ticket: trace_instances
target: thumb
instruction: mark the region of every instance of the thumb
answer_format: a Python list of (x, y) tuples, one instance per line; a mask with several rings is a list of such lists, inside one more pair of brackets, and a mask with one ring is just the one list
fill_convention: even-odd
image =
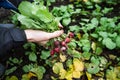
[(63, 34), (64, 31), (63, 30), (59, 30), (52, 33), (49, 33), (49, 37), (50, 39), (53, 38), (58, 37)]

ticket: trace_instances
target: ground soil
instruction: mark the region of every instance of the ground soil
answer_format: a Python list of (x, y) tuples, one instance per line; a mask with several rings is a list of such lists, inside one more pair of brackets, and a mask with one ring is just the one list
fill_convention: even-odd
[[(25, 72), (20, 71), (23, 69), (21, 69), (24, 64), (29, 64), (30, 63), (28, 59), (26, 58), (28, 57), (25, 57), (23, 49), (18, 49), (16, 53), (14, 54), (12, 54), (12, 56), (20, 58), (18, 57), (22, 57), (24, 61), (25, 62), (20, 65), (19, 66), (17, 70), (13, 73), (10, 75), (15, 75), (19, 77), (17, 78), (22, 78), (20, 76)], [(11, 23), (11, 19), (10, 15), (12, 14), (10, 10), (5, 10), (7, 9), (0, 8), (0, 23)], [(109, 17), (120, 16), (120, 8), (119, 4), (113, 7), (115, 8), (113, 12), (107, 15)], [(42, 80), (50, 80), (50, 76), (52, 75), (56, 75), (52, 73), (51, 69), (48, 68), (50, 67), (45, 67), (48, 69), (45, 75), (44, 74), (44, 79)], [(57, 2), (53, 4), (53, 5), (52, 7), (51, 5), (51, 10), (53, 7), (54, 6), (59, 6), (62, 4), (63, 5), (69, 4), (68, 1), (60, 2), (60, 0), (57, 1)], [(105, 54), (110, 53), (112, 53), (110, 54), (115, 53), (114, 55), (120, 56), (120, 55), (117, 54), (120, 54), (120, 52), (115, 50), (116, 51), (110, 51), (106, 49), (103, 54), (103, 55), (105, 56), (107, 55), (104, 55)], [(80, 79), (73, 79), (76, 80), (87, 80), (85, 75), (82, 75), (84, 76)], [(38, 79), (34, 77), (32, 78), (30, 79), (32, 80), (36, 80)], [(9, 66), (8, 64), (7, 66)]]

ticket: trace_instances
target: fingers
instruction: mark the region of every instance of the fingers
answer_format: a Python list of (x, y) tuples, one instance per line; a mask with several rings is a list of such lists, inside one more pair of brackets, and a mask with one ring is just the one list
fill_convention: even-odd
[(53, 38), (58, 37), (63, 34), (64, 31), (63, 30), (59, 30), (52, 33), (49, 33), (49, 39)]
[(61, 24), (61, 23), (58, 24), (59, 28), (61, 28), (62, 30), (63, 26)]
[(47, 42), (49, 41), (42, 41), (40, 42), (36, 42), (37, 44), (42, 46), (45, 47)]

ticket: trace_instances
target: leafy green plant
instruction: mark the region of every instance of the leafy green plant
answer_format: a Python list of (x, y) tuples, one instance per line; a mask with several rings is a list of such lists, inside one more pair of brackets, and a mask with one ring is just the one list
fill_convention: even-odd
[[(46, 73), (49, 75), (52, 80), (67, 79), (67, 80), (78, 79), (82, 79), (82, 78), (90, 80), (97, 78), (98, 79), (105, 79), (103, 78), (114, 80), (119, 80), (120, 64), (120, 59), (118, 55), (115, 54), (119, 54), (120, 42), (120, 22), (119, 24), (120, 17), (118, 16), (114, 17), (108, 15), (112, 15), (115, 9), (115, 4), (119, 3), (119, 1), (113, 0), (103, 1), (105, 0), (69, 0), (68, 2), (64, 0), (35, 0), (35, 2), (31, 3), (27, 2), (23, 2), (19, 7), (20, 13), (14, 13), (16, 14), (14, 18), (17, 22), (16, 24), (20, 23), (20, 28), (24, 29), (28, 28), (33, 29), (38, 29), (43, 30), (49, 32), (54, 31), (59, 29), (58, 26), (58, 22), (61, 22), (65, 27), (64, 26), (65, 33), (60, 37), (56, 38), (50, 42), (50, 48), (48, 43), (48, 46), (44, 48), (33, 43), (28, 43), (24, 45), (25, 50), (25, 59), (28, 60), (27, 63), (24, 63), (24, 60), (22, 61), (16, 58), (11, 58), (9, 63), (7, 64), (12, 64), (10, 65), (15, 67), (8, 69), (7, 74), (8, 75), (14, 72), (17, 68), (16, 63), (18, 63), (17, 65), (21, 64), (24, 74), (22, 74), (22, 80), (30, 80), (32, 76), (33, 77), (36, 77), (40, 80), (44, 78), (46, 79)], [(8, 79), (16, 79), (16, 77), (12, 76), (14, 77), (8, 77)], [(55, 5), (57, 4), (57, 6), (53, 6), (52, 7), (52, 3), (53, 1)], [(58, 1), (59, 2), (63, 5), (58, 5)], [(49, 72), (50, 70), (50, 74), (47, 73), (47, 71)], [(49, 10), (49, 6), (51, 10), (50, 12)], [(67, 2), (67, 4), (63, 3)], [(43, 5), (46, 4), (46, 6)]]
[[(42, 4), (40, 3), (38, 4), (34, 2), (32, 3), (25, 1), (24, 1), (19, 5), (18, 9), (20, 13), (16, 13), (17, 17), (17, 20), (20, 21), (21, 25), (21, 27), (25, 29), (27, 28), (34, 29), (38, 29), (50, 32), (50, 31), (54, 31), (59, 29), (58, 27), (58, 23), (59, 23), (55, 18), (49, 11), (47, 7), (46, 7)], [(24, 7), (25, 6), (27, 7)]]

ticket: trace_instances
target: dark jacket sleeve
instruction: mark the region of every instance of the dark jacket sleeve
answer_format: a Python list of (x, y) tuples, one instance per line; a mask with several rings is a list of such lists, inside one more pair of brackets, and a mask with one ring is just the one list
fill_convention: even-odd
[(5, 57), (8, 53), (9, 55), (9, 52), (13, 49), (18, 47), (22, 47), (23, 45), (27, 40), (26, 41), (26, 36), (24, 30), (21, 30), (17, 28), (9, 28), (11, 29), (0, 27), (0, 58)]

